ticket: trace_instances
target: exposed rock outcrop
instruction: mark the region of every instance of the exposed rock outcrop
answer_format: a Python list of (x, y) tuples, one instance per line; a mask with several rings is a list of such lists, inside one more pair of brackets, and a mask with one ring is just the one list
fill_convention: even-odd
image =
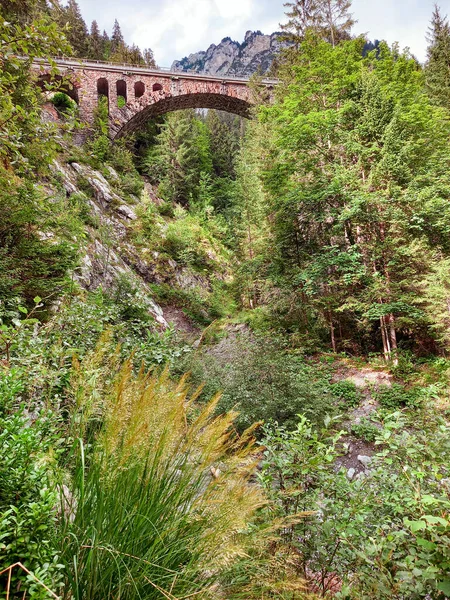
[(271, 35), (265, 35), (259, 31), (254, 32), (248, 31), (242, 44), (225, 37), (218, 45), (213, 44), (205, 51), (200, 51), (173, 63), (172, 70), (185, 71), (193, 71), (213, 75), (229, 75), (246, 77), (256, 73), (267, 74), (276, 56), (286, 44), (279, 40), (279, 32)]

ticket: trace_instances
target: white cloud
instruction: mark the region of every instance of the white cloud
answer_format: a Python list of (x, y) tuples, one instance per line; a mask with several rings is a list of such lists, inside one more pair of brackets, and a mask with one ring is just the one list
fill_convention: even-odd
[[(222, 38), (227, 36), (242, 42), (246, 31), (259, 29), (265, 33), (276, 31), (280, 22), (285, 21), (283, 4), (284, 0), (129, 0), (125, 2), (121, 0), (79, 0), (84, 17), (89, 22), (96, 18), (101, 28), (110, 32), (115, 18), (119, 20), (126, 40), (137, 44), (141, 47), (151, 47), (154, 51), (157, 62), (163, 66), (170, 66), (172, 61), (194, 52), (205, 49), (212, 43), (219, 43)], [(367, 32), (370, 38), (386, 39), (390, 43), (398, 41), (401, 47), (409, 46), (421, 61), (425, 58), (426, 43), (425, 35), (435, 0), (353, 0), (353, 14), (358, 21), (354, 33)], [(437, 0), (443, 11), (450, 13), (450, 0)]]

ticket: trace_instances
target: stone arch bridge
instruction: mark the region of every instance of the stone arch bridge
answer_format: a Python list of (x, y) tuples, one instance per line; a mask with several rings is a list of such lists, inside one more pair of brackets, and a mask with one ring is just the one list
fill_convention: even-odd
[[(62, 89), (78, 103), (81, 121), (92, 125), (99, 97), (104, 96), (108, 97), (109, 119), (109, 133), (112, 140), (137, 130), (148, 119), (173, 111), (190, 108), (211, 108), (225, 111), (249, 118), (251, 108), (254, 103), (252, 91), (249, 86), (249, 80), (244, 78), (220, 77), (187, 72), (174, 72), (167, 70), (75, 59), (55, 59), (59, 75), (53, 75), (49, 65), (43, 61), (34, 63), (39, 71), (38, 80), (43, 87), (44, 82), (59, 78), (62, 80)], [(265, 79), (260, 84), (271, 95), (276, 80)]]

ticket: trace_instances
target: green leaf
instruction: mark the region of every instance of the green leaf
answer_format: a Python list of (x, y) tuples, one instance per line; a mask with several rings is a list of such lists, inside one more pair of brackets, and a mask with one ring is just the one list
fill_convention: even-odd
[(450, 523), (448, 521), (442, 518), (433, 516), (434, 515), (424, 515), (423, 518), (430, 524), (437, 524), (445, 526), (446, 526)]
[(438, 589), (443, 592), (446, 596), (450, 596), (450, 578), (446, 578), (438, 583)]
[(22, 306), (20, 306), (19, 305), (18, 310), (21, 312), (25, 314), (29, 313), (28, 312), (27, 308)]
[(436, 544), (425, 539), (421, 538), (416, 538), (417, 544), (422, 547), (423, 547), (428, 550), (432, 551), (436, 549)]
[(405, 525), (409, 527), (413, 533), (420, 530), (425, 530), (427, 526), (426, 522), (422, 520), (416, 521), (411, 521), (405, 517), (404, 521)]
[(38, 296), (36, 296), (33, 301), (34, 301), (35, 304), (39, 304), (42, 300), (43, 299)]

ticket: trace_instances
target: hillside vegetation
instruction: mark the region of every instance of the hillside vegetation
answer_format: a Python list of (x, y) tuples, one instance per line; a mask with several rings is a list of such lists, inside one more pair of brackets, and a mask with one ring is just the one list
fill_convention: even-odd
[(0, 25), (0, 597), (40, 600), (267, 599), (413, 600), (450, 598), (450, 362), (448, 358), (450, 339), (450, 26), (437, 7), (432, 15), (427, 64), (422, 67), (408, 51), (349, 35), (353, 24), (348, 0), (289, 1), (276, 68), (280, 82), (270, 103), (260, 99), (257, 76), (252, 84), (258, 101), (251, 121), (216, 111), (178, 111), (148, 122), (136, 136), (110, 143), (106, 100), (100, 96), (94, 127), (81, 146), (74, 143), (84, 128), (64, 80), (37, 87), (32, 58), (71, 55), (153, 64), (153, 54), (125, 44), (117, 21), (111, 39), (93, 24), (89, 34), (75, 0), (66, 6), (30, 0), (2, 3)]

